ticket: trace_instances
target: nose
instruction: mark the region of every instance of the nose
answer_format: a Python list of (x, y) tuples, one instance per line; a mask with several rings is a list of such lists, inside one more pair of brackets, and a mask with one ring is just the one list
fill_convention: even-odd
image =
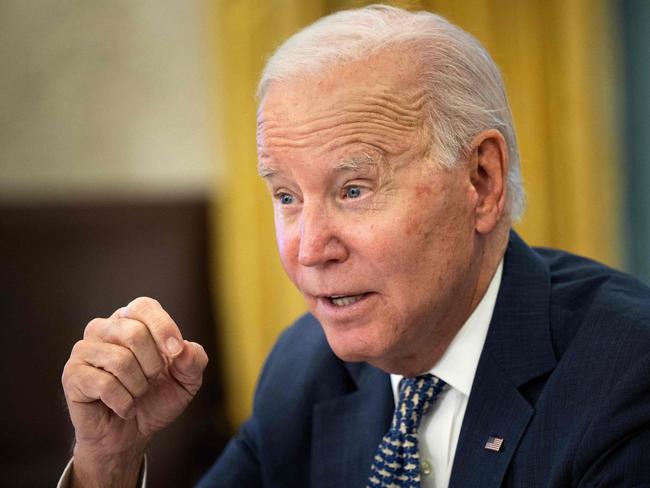
[(305, 204), (301, 217), (300, 240), (298, 260), (301, 265), (311, 267), (320, 266), (331, 263), (345, 261), (348, 255), (348, 251), (341, 238), (334, 220), (327, 212), (323, 206), (314, 206), (308, 208)]

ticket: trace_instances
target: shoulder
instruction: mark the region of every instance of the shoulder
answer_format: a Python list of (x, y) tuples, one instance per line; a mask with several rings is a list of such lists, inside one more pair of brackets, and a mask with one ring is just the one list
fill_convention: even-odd
[(646, 351), (650, 350), (650, 288), (630, 275), (592, 260), (562, 251), (544, 248), (534, 248), (535, 253), (548, 265), (551, 286), (550, 308), (552, 331), (560, 356), (574, 338), (602, 344), (605, 349), (612, 350), (618, 345), (627, 344), (642, 355)]
[(536, 249), (536, 253), (547, 263), (550, 274), (551, 291), (549, 312), (552, 339), (558, 362), (552, 383), (557, 387), (556, 392), (562, 390), (566, 408), (570, 410), (573, 404), (577, 415), (584, 419), (585, 437), (589, 451), (600, 443), (603, 450), (613, 443), (621, 441), (622, 436), (632, 436), (639, 426), (650, 423), (650, 400), (647, 395), (650, 388), (650, 289), (634, 277), (591, 260), (556, 250)]
[[(563, 251), (546, 248), (534, 248), (535, 253), (539, 255), (549, 268), (554, 299), (562, 306), (583, 309), (592, 306), (608, 306), (619, 308), (622, 313), (626, 308), (636, 316), (650, 316), (650, 288), (639, 280), (628, 274), (604, 265), (593, 260)], [(629, 310), (629, 306), (633, 306), (635, 310)]]

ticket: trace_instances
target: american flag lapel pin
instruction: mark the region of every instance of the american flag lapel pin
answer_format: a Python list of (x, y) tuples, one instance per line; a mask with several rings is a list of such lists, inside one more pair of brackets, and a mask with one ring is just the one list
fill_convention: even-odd
[(499, 437), (494, 436), (490, 436), (487, 441), (484, 447), (486, 450), (490, 450), (495, 452), (499, 452), (501, 449), (504, 439)]

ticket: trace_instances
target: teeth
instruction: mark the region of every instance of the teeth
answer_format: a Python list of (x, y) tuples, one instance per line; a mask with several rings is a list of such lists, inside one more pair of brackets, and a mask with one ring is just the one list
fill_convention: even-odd
[(337, 306), (344, 306), (352, 304), (360, 300), (365, 294), (361, 294), (359, 295), (351, 296), (347, 296), (331, 297), (330, 299), (333, 304)]

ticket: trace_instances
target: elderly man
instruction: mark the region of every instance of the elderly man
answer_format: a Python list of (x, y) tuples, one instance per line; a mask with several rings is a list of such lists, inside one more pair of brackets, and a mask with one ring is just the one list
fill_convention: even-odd
[[(634, 278), (560, 251), (530, 249), (510, 228), (522, 212), (523, 197), (513, 125), (501, 78), (491, 58), (475, 39), (436, 15), (375, 6), (328, 16), (289, 39), (268, 62), (261, 80), (258, 125), (259, 171), (272, 194), (279, 253), (288, 276), (304, 296), (311, 311), (283, 334), (267, 361), (259, 383), (252, 415), (201, 483), (202, 487), (345, 487), (650, 486), (650, 292)], [(70, 481), (73, 486), (134, 486), (142, 469), (143, 452), (152, 434), (174, 419), (198, 390), (207, 359), (200, 345), (182, 340), (181, 332), (157, 302), (141, 297), (108, 318), (91, 321), (66, 366), (62, 380), (77, 438)]]

